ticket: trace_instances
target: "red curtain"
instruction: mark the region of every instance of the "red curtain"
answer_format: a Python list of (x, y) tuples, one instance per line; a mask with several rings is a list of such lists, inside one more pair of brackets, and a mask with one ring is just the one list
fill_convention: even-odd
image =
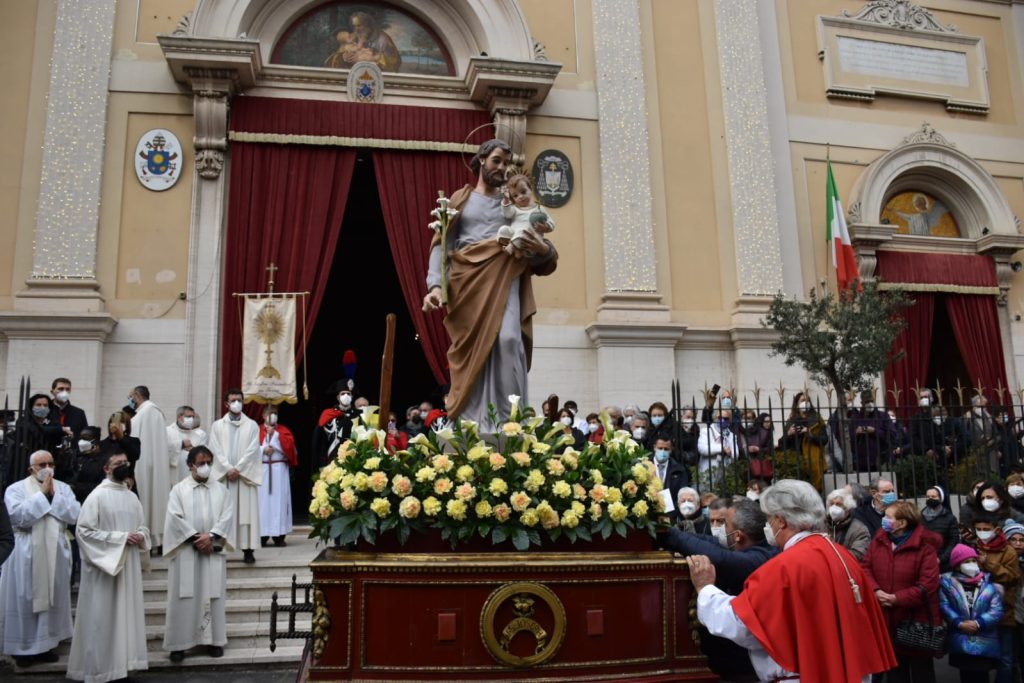
[(421, 308), (424, 294), (430, 244), (433, 233), (426, 227), (430, 220), (430, 211), (436, 207), (437, 191), (444, 190), (448, 195), (472, 179), (458, 154), (383, 150), (374, 152), (374, 165), (383, 214), (393, 257), (405, 300), (430, 368), (439, 384), (448, 384), (447, 350), (451, 342), (444, 328), (442, 315), (438, 313), (424, 313)]
[[(903, 311), (902, 315), (907, 324), (898, 336), (894, 344), (894, 353), (903, 352), (903, 356), (891, 364), (885, 373), (885, 400), (887, 404), (894, 403), (900, 406), (903, 420), (908, 418), (911, 411), (909, 407), (916, 404), (917, 398), (914, 389), (927, 383), (935, 305), (935, 295), (931, 293), (913, 293), (913, 304)], [(895, 384), (899, 399), (897, 401), (890, 392)]]
[(311, 292), (306, 311), (306, 331), (312, 331), (333, 261), (355, 163), (356, 151), (349, 148), (233, 143), (231, 147), (230, 183), (224, 268), (221, 390), (241, 384), (241, 334), (237, 301), (232, 292), (266, 292), (269, 262), (277, 265), (275, 291), (307, 291)]
[[(969, 372), (971, 383), (976, 386), (978, 382), (985, 388), (984, 394), (992, 405), (1007, 404), (1009, 396), (1002, 346), (1002, 339), (995, 296), (948, 295), (946, 299), (947, 310), (960, 353)], [(1006, 389), (1000, 401), (996, 391), (997, 386)]]
[(989, 256), (971, 255), (886, 251), (878, 251), (877, 255), (878, 261), (877, 266), (879, 277), (883, 282), (967, 286), (996, 287), (997, 283), (993, 261)]

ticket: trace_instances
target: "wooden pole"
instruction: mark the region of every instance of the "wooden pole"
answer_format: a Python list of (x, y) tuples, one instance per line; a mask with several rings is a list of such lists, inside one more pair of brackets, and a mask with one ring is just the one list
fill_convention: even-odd
[(391, 403), (391, 388), (393, 371), (394, 342), (396, 319), (395, 314), (389, 313), (386, 317), (386, 334), (381, 369), (379, 400), (378, 429), (386, 429)]

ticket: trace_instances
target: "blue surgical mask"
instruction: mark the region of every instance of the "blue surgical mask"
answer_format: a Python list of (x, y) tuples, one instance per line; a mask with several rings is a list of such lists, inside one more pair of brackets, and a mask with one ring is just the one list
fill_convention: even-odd
[(664, 419), (664, 415), (655, 415), (651, 417), (651, 422), (655, 427), (659, 426), (663, 423)]
[(128, 400), (128, 404), (133, 410), (137, 408), (137, 404), (135, 399), (133, 397), (129, 397)]
[(723, 398), (721, 401), (721, 408), (726, 409), (731, 409), (733, 404), (731, 398)]
[(655, 452), (655, 457), (656, 461), (660, 464), (667, 462), (670, 456), (670, 451), (666, 449), (657, 449)]
[(703, 507), (702, 509), (702, 513), (703, 517), (707, 519), (708, 518), (710, 513), (709, 507)]
[(898, 501), (896, 492), (889, 492), (882, 495), (881, 500), (882, 504), (887, 506)]
[(881, 521), (881, 528), (886, 532), (891, 534), (894, 530), (894, 521), (887, 517), (883, 517)]

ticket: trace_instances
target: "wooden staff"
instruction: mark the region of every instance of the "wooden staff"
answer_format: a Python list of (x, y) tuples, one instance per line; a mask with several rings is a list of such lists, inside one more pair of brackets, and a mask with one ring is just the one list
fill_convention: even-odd
[(390, 411), (391, 395), (391, 389), (393, 369), (394, 342), (396, 319), (395, 314), (389, 313), (386, 317), (386, 334), (381, 368), (379, 412), (377, 429), (385, 429)]

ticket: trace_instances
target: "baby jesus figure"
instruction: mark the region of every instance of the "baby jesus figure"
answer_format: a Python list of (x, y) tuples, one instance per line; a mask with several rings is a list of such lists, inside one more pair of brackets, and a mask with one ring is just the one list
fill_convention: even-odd
[(544, 208), (534, 202), (532, 183), (529, 177), (523, 174), (516, 174), (509, 178), (503, 190), (502, 213), (509, 223), (499, 228), (497, 235), (498, 242), (504, 246), (506, 252), (513, 256), (517, 250), (525, 257), (529, 258), (535, 255), (526, 248), (525, 236), (528, 230), (533, 230), (536, 235), (543, 235), (554, 230), (555, 224), (553, 219)]

